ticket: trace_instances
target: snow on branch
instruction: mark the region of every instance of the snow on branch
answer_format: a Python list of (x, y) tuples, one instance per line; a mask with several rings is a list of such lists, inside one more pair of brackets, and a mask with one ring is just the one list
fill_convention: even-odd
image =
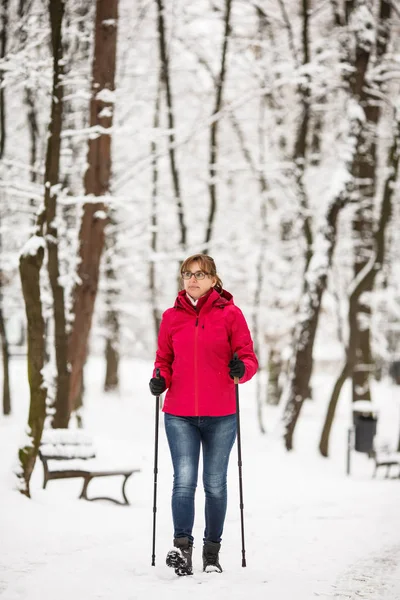
[(110, 104), (114, 104), (116, 99), (116, 96), (115, 91), (110, 90), (106, 88), (104, 88), (98, 92), (95, 97), (96, 100), (99, 101)]
[(365, 4), (360, 4), (352, 13), (349, 24), (350, 30), (356, 35), (358, 46), (369, 52), (374, 45), (376, 40), (376, 34), (374, 22), (374, 16), (369, 7)]
[(41, 248), (45, 249), (45, 242), (42, 236), (33, 235), (24, 245), (21, 251), (21, 256), (35, 256)]

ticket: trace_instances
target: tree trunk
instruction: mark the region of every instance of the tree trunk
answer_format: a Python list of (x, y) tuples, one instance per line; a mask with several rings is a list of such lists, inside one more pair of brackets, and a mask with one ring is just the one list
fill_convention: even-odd
[[(10, 383), (9, 368), (10, 358), (8, 341), (6, 328), (3, 309), (3, 290), (2, 271), (0, 266), (0, 334), (2, 353), (3, 377), (3, 387), (2, 400), (3, 414), (7, 416), (11, 414), (11, 398)], [(0, 233), (0, 259), (2, 254), (1, 237), (1, 230)], [(1, 226), (1, 219), (0, 221), (0, 228)]]
[[(0, 335), (2, 348), (3, 378), (3, 414), (8, 416), (11, 412), (11, 399), (9, 379), (9, 349), (5, 321), (3, 303), (3, 276), (0, 262)], [(0, 160), (4, 157), (6, 138), (6, 123), (5, 100), (5, 91), (2, 83), (4, 78), (0, 70)], [(1, 9), (0, 57), (3, 60), (6, 54), (8, 27), (8, 0), (2, 0)], [(0, 214), (0, 261), (2, 260), (2, 243), (1, 220)]]
[(335, 26), (339, 26), (343, 25), (343, 18), (344, 20), (341, 4), (341, 0), (330, 0)]
[[(233, 124), (236, 130), (245, 159), (258, 181), (261, 202), (259, 215), (260, 223), (260, 237), (258, 255), (256, 263), (256, 286), (253, 304), (254, 308), (252, 328), (254, 340), (254, 348), (256, 355), (260, 358), (262, 354), (261, 344), (265, 345), (265, 341), (261, 326), (261, 296), (264, 283), (265, 267), (265, 257), (268, 240), (268, 202), (273, 203), (271, 191), (264, 173), (266, 166), (265, 146), (267, 138), (265, 124), (266, 101), (263, 96), (259, 102), (258, 125), (257, 129), (258, 151), (257, 165), (245, 143), (244, 136), (236, 119), (232, 118)], [(257, 378), (256, 385), (257, 419), (261, 433), (265, 434), (265, 428), (263, 422), (263, 408), (265, 401), (262, 371)], [(263, 12), (257, 11), (259, 25), (258, 30), (260, 38), (259, 51), (257, 58), (260, 62), (264, 60), (263, 43), (268, 26), (268, 20)]]
[[(39, 131), (38, 126), (38, 119), (35, 94), (29, 83), (26, 84), (24, 92), (24, 102), (27, 107), (27, 117), (30, 142), (30, 151), (29, 149), (30, 158), (29, 163), (31, 168), (30, 179), (33, 183), (37, 181), (37, 173), (36, 169), (38, 142)], [(27, 40), (28, 36), (25, 18), (31, 6), (26, 0), (20, 0), (18, 7), (18, 16), (20, 25), (18, 31), (21, 47), (23, 47)], [(36, 203), (33, 197), (30, 201), (30, 205), (34, 207)], [(34, 226), (35, 222), (35, 215), (32, 219)]]
[[(342, 206), (350, 201), (350, 190), (353, 191), (356, 184), (354, 170), (357, 163), (361, 145), (365, 138), (364, 111), (359, 109), (359, 98), (364, 89), (366, 72), (370, 54), (369, 42), (371, 38), (367, 36), (367, 43), (362, 43), (364, 30), (361, 28), (357, 33), (360, 37), (360, 44), (356, 44), (355, 62), (348, 57), (349, 62), (355, 67), (353, 70), (349, 69), (350, 75), (349, 83), (352, 108), (350, 123), (350, 129), (353, 141), (348, 163), (348, 167), (351, 177), (347, 185), (348, 198), (343, 197)], [(291, 449), (293, 441), (292, 439), (294, 427), (304, 399), (304, 379), (309, 379), (310, 370), (306, 366), (306, 360), (313, 357), (309, 350), (308, 357), (303, 357), (310, 343), (313, 343), (313, 326), (309, 331), (300, 325), (296, 339), (301, 341), (300, 350), (295, 349), (295, 353), (299, 353), (304, 362), (304, 372), (300, 373), (295, 377), (291, 376), (292, 381), (289, 386), (289, 396), (286, 406), (284, 420), (287, 428), (285, 434), (286, 448)], [(348, 0), (345, 6), (345, 12), (347, 23), (355, 7), (355, 0)], [(296, 372), (298, 365), (297, 357), (292, 372)], [(320, 296), (317, 303), (319, 312)], [(306, 336), (301, 340), (302, 331)], [(364, 27), (368, 25), (363, 21)], [(310, 320), (309, 315), (305, 321)], [(353, 193), (351, 199), (355, 199)], [(318, 299), (318, 293), (314, 296)], [(314, 311), (310, 310), (312, 316)], [(342, 375), (344, 378), (345, 370)]]
[[(2, 299), (1, 282), (0, 285), (0, 335), (2, 347), (3, 378), (3, 415), (11, 415), (11, 395), (10, 388), (9, 365), (10, 359), (8, 342), (5, 324), (2, 307)], [(1, 271), (0, 274), (1, 277)]]
[[(158, 177), (159, 175), (157, 149), (157, 142), (154, 138), (151, 143), (152, 167), (152, 192), (151, 215), (151, 257), (149, 267), (149, 288), (151, 297), (152, 313), (155, 338), (155, 342), (157, 341), (161, 318), (161, 314), (158, 305), (158, 299), (156, 283), (155, 257), (157, 250), (158, 219), (157, 218), (158, 194)], [(161, 84), (161, 72), (157, 89), (157, 93), (154, 111), (153, 126), (155, 131), (159, 128), (160, 122), (160, 106)]]
[(215, 105), (213, 114), (214, 118), (211, 125), (210, 134), (209, 165), (209, 183), (210, 207), (206, 231), (204, 252), (208, 253), (208, 246), (211, 241), (217, 205), (217, 185), (218, 137), (219, 113), (222, 107), (223, 93), (225, 84), (228, 43), (231, 30), (230, 24), (232, 0), (225, 0), (224, 35), (221, 54), (220, 72), (216, 84), (216, 90)]
[[(315, 251), (306, 269), (304, 288), (299, 311), (299, 317), (295, 329), (293, 343), (293, 354), (289, 366), (288, 380), (285, 386), (283, 397), (284, 410), (283, 417), (285, 446), (290, 451), (293, 447), (293, 436), (296, 425), (304, 400), (309, 397), (310, 389), (310, 381), (313, 364), (313, 347), (319, 316), (323, 292), (326, 288), (328, 274), (331, 264), (336, 241), (337, 219), (340, 211), (349, 200), (351, 180), (350, 174), (348, 180), (343, 182), (342, 188), (334, 199), (330, 202), (324, 221), (315, 241)], [(345, 166), (350, 171), (354, 159), (362, 124), (359, 114), (353, 108), (353, 101), (349, 106), (348, 158)], [(295, 155), (300, 156), (301, 141), (306, 139), (304, 129), (298, 134)], [(307, 23), (303, 22), (303, 40), (306, 36)], [(303, 41), (303, 48), (307, 47)], [(304, 51), (304, 60), (307, 55)]]
[(280, 378), (282, 371), (282, 363), (281, 354), (279, 350), (272, 346), (270, 349), (268, 356), (268, 380), (267, 403), (275, 406), (279, 404), (281, 396), (282, 391), (280, 383)]
[[(38, 119), (37, 110), (34, 93), (30, 88), (26, 88), (25, 93), (25, 104), (27, 105), (28, 111), (27, 115), (30, 138), (30, 155), (31, 177), (31, 182), (35, 183), (37, 179), (36, 165), (37, 159), (37, 142), (39, 134), (38, 127)], [(31, 206), (35, 206), (35, 202), (32, 198), (30, 202)]]
[[(381, 100), (378, 100), (378, 93), (383, 91), (381, 83), (367, 80), (365, 75), (372, 56), (373, 47), (365, 43), (362, 31), (360, 37), (356, 36), (356, 58), (354, 75), (350, 77), (351, 90), (354, 97), (359, 103), (365, 114), (365, 122), (352, 172), (355, 179), (359, 205), (353, 221), (353, 232), (355, 239), (354, 273), (356, 277), (365, 267), (374, 251), (374, 202), (376, 193), (377, 173), (377, 130), (381, 112)], [(370, 376), (374, 369), (371, 348), (370, 330), (371, 312), (369, 301), (363, 299), (371, 297), (372, 288), (365, 288), (365, 294), (358, 298), (357, 315), (353, 326), (357, 328), (357, 344), (354, 369), (352, 373), (352, 383), (353, 401), (362, 400), (371, 400), (370, 383)], [(381, 0), (377, 26), (377, 39), (375, 69), (381, 65), (382, 59), (386, 53), (390, 35), (391, 0)], [(368, 281), (373, 287), (373, 282), (369, 277)], [(358, 18), (355, 11), (353, 17)]]
[[(115, 340), (108, 337), (106, 341), (105, 358), (106, 356), (106, 373), (104, 387), (105, 392), (118, 390), (119, 384), (119, 354), (117, 345), (119, 340)], [(115, 336), (117, 337), (119, 333), (118, 323), (118, 319), (115, 320)], [(109, 315), (110, 319), (113, 315)]]
[(27, 345), (28, 377), (30, 389), (30, 404), (27, 435), (29, 440), (19, 451), (19, 462), (20, 468), (17, 475), (19, 480), (19, 490), (26, 496), (30, 497), (30, 480), (37, 456), (46, 414), (46, 399), (47, 391), (43, 377), (43, 369), (45, 362), (45, 327), (42, 309), (40, 286), (40, 272), (43, 261), (45, 249), (45, 244), (42, 235), (32, 237), (22, 251), (20, 259), (20, 275), (27, 319)]
[(284, 436), (286, 449), (290, 451), (293, 447), (293, 436), (295, 428), (304, 400), (308, 397), (313, 363), (313, 346), (320, 312), (322, 296), (326, 288), (328, 274), (331, 264), (336, 241), (336, 235), (337, 219), (340, 211), (346, 202), (346, 195), (342, 193), (336, 199), (331, 202), (323, 225), (316, 238), (316, 248), (306, 273), (305, 286), (299, 309), (300, 316), (295, 329), (293, 342), (294, 348), (293, 355), (289, 369), (288, 383), (284, 392), (284, 409), (283, 420), (285, 428)]
[(175, 149), (175, 119), (173, 101), (172, 89), (170, 77), (169, 58), (167, 48), (165, 30), (164, 14), (165, 10), (163, 0), (156, 0), (158, 9), (158, 36), (162, 78), (165, 85), (167, 108), (169, 155), (170, 165), (173, 187), (178, 213), (178, 218), (180, 234), (179, 244), (183, 255), (185, 251), (187, 240), (187, 230), (185, 222), (181, 191), (179, 171), (177, 167), (177, 163)]
[(97, 136), (89, 140), (88, 155), (88, 167), (85, 177), (85, 195), (94, 198), (85, 204), (79, 235), (79, 263), (77, 275), (79, 283), (74, 290), (73, 305), (74, 320), (69, 342), (69, 361), (71, 365), (71, 381), (69, 399), (69, 414), (75, 407), (76, 401), (79, 396), (85, 359), (97, 292), (101, 256), (104, 244), (104, 231), (107, 220), (107, 207), (103, 197), (109, 193), (111, 172), (111, 130), (113, 118), (117, 42), (118, 0), (97, 0), (96, 7), (95, 38), (92, 77), (92, 96), (90, 106), (90, 126)]
[(358, 314), (359, 298), (367, 289), (373, 289), (376, 275), (381, 268), (385, 257), (385, 238), (387, 227), (392, 214), (393, 195), (396, 189), (395, 184), (399, 171), (400, 141), (400, 113), (396, 117), (397, 121), (392, 145), (390, 149), (387, 163), (389, 174), (385, 182), (380, 214), (374, 237), (374, 243), (375, 255), (371, 261), (357, 277), (354, 289), (349, 298), (349, 338), (345, 364), (335, 384), (329, 403), (326, 417), (321, 436), (319, 448), (321, 453), (324, 457), (328, 456), (330, 434), (338, 401), (342, 387), (348, 377), (352, 375), (357, 359), (357, 349), (359, 345), (359, 329), (356, 324)]
[(119, 315), (117, 307), (119, 292), (117, 285), (117, 277), (114, 266), (115, 262), (115, 254), (117, 251), (117, 242), (116, 223), (111, 216), (111, 225), (112, 229), (107, 241), (106, 266), (105, 270), (106, 284), (105, 296), (106, 312), (106, 345), (105, 349), (106, 371), (104, 386), (104, 391), (113, 391), (119, 388), (119, 335), (120, 331), (119, 322)]
[[(3, 86), (3, 71), (0, 69), (0, 158), (4, 157), (4, 153), (6, 141), (6, 122), (5, 99), (5, 90)], [(1, 9), (0, 20), (1, 25), (0, 36), (0, 59), (4, 59), (6, 55), (8, 30), (8, 0), (1, 0), (0, 11)]]
[[(299, 125), (296, 137), (294, 152), (295, 175), (300, 204), (301, 217), (303, 224), (304, 237), (306, 242), (304, 271), (306, 272), (312, 256), (313, 237), (312, 232), (311, 219), (308, 196), (305, 184), (305, 177), (307, 153), (307, 142), (309, 133), (310, 119), (310, 87), (311, 83), (309, 75), (304, 77), (304, 82), (298, 86), (298, 92), (300, 99), (302, 111), (299, 121)], [(302, 64), (304, 68), (310, 61), (309, 51), (309, 0), (302, 0), (302, 41), (303, 57)]]
[[(46, 359), (46, 343), (45, 324), (42, 307), (40, 281), (40, 272), (44, 258), (46, 245), (43, 236), (43, 231), (45, 219), (45, 208), (37, 215), (35, 233), (21, 252), (19, 270), (27, 320), (27, 354), (28, 376), (30, 391), (30, 405), (28, 418), (27, 443), (19, 449), (18, 455), (20, 468), (17, 474), (20, 492), (30, 498), (30, 481), (37, 457), (46, 415), (46, 405), (47, 389), (43, 376), (43, 370)], [(36, 114), (33, 109), (28, 115), (31, 135), (33, 135), (31, 151), (32, 181), (35, 181), (34, 164), (36, 160), (36, 143), (37, 127)], [(24, 16), (26, 5), (25, 0), (20, 0), (18, 11), (20, 19)], [(26, 39), (26, 31), (21, 32), (21, 39), (23, 43)], [(27, 89), (26, 98), (28, 101), (31, 97)]]
[(69, 381), (68, 358), (67, 352), (68, 346), (65, 312), (64, 289), (60, 282), (58, 243), (57, 208), (57, 194), (56, 190), (59, 183), (59, 173), (62, 121), (63, 111), (63, 86), (62, 77), (63, 73), (62, 60), (63, 54), (62, 31), (62, 25), (64, 14), (64, 0), (49, 0), (49, 7), (52, 37), (53, 61), (53, 82), (51, 112), (51, 119), (49, 124), (45, 173), (45, 195), (44, 199), (46, 214), (46, 242), (48, 255), (47, 259), (49, 278), (53, 296), (53, 312), (55, 336), (55, 354), (57, 373), (55, 408), (53, 427), (66, 427), (68, 423), (68, 399)]
[(75, 403), (74, 415), (76, 419), (76, 424), (78, 428), (82, 429), (84, 425), (83, 418), (83, 410), (82, 412), (83, 404), (83, 398), (85, 389), (84, 382), (84, 371), (82, 371), (82, 376), (79, 395)]

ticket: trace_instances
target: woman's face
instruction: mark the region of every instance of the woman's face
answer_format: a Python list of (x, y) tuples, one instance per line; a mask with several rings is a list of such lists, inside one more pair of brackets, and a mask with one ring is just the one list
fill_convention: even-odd
[(191, 271), (192, 275), (189, 279), (183, 279), (185, 291), (195, 300), (196, 300), (208, 292), (216, 283), (216, 278), (206, 274), (204, 279), (196, 279), (194, 274), (198, 272), (203, 272), (198, 262), (196, 261), (189, 265), (187, 272)]

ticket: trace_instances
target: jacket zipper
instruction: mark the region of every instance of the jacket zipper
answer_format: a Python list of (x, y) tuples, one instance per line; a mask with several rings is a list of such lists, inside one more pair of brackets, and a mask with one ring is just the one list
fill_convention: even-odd
[(194, 389), (195, 397), (195, 416), (198, 416), (198, 351), (197, 347), (198, 339), (198, 317), (196, 317), (195, 328), (194, 354), (194, 381), (195, 391)]

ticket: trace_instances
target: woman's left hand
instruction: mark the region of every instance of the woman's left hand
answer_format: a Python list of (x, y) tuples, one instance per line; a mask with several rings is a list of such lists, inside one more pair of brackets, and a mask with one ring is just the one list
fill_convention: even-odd
[(241, 378), (242, 378), (245, 373), (245, 365), (243, 361), (237, 358), (233, 358), (229, 363), (228, 366), (230, 370), (229, 369), (229, 374), (232, 379), (236, 377)]

